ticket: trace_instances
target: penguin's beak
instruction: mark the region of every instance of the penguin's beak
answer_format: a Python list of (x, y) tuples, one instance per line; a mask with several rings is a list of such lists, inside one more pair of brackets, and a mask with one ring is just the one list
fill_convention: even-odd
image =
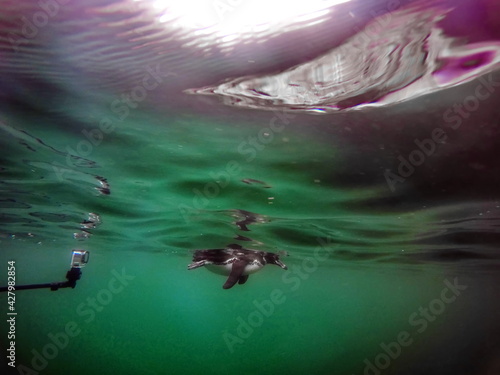
[(289, 268), (286, 265), (279, 260), (277, 260), (276, 259), (275, 264), (279, 266), (283, 269), (287, 270)]

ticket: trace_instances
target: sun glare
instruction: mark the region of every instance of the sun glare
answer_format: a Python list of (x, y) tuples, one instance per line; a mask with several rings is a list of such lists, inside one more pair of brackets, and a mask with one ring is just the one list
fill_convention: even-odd
[(312, 21), (329, 13), (331, 6), (350, 1), (350, 0), (220, 0), (145, 0), (151, 2), (152, 7), (159, 13), (161, 22), (166, 22), (175, 27), (194, 31), (201, 34), (207, 33), (216, 34), (221, 37), (228, 37), (234, 34), (238, 35), (259, 32), (278, 27), (285, 27), (289, 24), (296, 22)]

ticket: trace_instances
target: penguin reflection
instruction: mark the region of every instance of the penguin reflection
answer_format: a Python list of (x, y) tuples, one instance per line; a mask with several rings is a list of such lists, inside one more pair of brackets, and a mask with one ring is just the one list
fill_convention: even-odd
[(232, 212), (232, 216), (236, 218), (235, 224), (240, 230), (245, 231), (250, 231), (248, 226), (255, 223), (264, 223), (268, 220), (262, 215), (248, 211), (239, 209), (234, 210), (229, 210)]

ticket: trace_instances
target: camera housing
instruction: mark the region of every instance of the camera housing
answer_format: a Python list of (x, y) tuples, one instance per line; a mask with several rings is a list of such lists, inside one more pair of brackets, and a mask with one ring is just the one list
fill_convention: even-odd
[(73, 250), (72, 254), (71, 265), (72, 268), (81, 268), (85, 266), (88, 262), (89, 258), (89, 252), (85, 250)]

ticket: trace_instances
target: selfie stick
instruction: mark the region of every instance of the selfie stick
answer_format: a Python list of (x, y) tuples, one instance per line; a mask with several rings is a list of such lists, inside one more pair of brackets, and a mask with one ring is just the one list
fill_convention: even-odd
[(84, 250), (74, 250), (72, 255), (71, 268), (66, 274), (67, 281), (61, 282), (46, 283), (42, 284), (18, 285), (12, 286), (10, 285), (6, 287), (0, 287), (0, 292), (12, 291), (17, 290), (35, 289), (50, 288), (53, 292), (61, 288), (66, 288), (68, 287), (75, 288), (77, 280), (81, 279), (81, 268), (87, 264), (89, 257), (89, 252)]

